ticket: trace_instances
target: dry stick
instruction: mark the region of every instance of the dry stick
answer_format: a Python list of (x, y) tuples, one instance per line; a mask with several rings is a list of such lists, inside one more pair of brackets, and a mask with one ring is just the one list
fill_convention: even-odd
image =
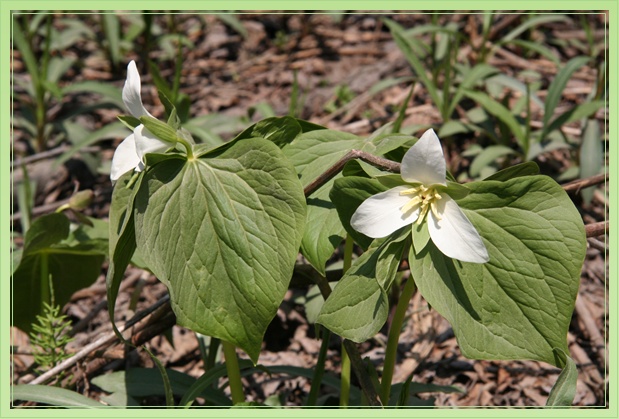
[(609, 229), (609, 221), (604, 221), (585, 225), (586, 237), (590, 238), (591, 237), (595, 237), (603, 235), (607, 233)]
[[(40, 384), (45, 382), (61, 372), (67, 369), (86, 357), (92, 352), (104, 346), (106, 346), (116, 341), (118, 338), (114, 332), (110, 332), (110, 333), (89, 344), (70, 358), (64, 361), (40, 376), (31, 381), (29, 384)], [(133, 316), (125, 325), (121, 333), (126, 331), (148, 315), (156, 310), (164, 304), (169, 301), (169, 295), (167, 294), (151, 306)], [(150, 324), (147, 324), (143, 326), (145, 328)]]
[(597, 185), (603, 183), (608, 180), (608, 174), (602, 174), (594, 176), (583, 179), (579, 179), (568, 183), (563, 185), (562, 186), (565, 191), (569, 193), (578, 193), (582, 189), (591, 186)]
[[(59, 147), (22, 158), (18, 158), (11, 162), (11, 169), (15, 169), (23, 164), (28, 164), (43, 160), (60, 155), (72, 148), (73, 147), (68, 145)], [(100, 147), (84, 147), (79, 150), (81, 152), (96, 152), (100, 151)]]
[(305, 187), (304, 192), (305, 196), (308, 197), (314, 192), (340, 172), (348, 161), (355, 159), (360, 159), (379, 168), (395, 173), (400, 173), (400, 164), (396, 162), (375, 156), (365, 152), (357, 150), (351, 150), (311, 183)]

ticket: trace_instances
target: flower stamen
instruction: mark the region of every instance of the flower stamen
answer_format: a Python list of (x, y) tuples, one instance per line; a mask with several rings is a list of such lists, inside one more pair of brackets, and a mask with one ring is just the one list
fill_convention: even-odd
[(410, 195), (414, 195), (409, 202), (400, 208), (402, 213), (406, 213), (416, 206), (420, 206), (420, 212), (417, 220), (417, 224), (420, 225), (427, 215), (428, 211), (432, 212), (436, 219), (440, 220), (442, 218), (438, 210), (437, 201), (443, 198), (441, 196), (434, 187), (427, 187), (423, 185), (419, 185), (418, 187), (414, 187), (400, 192), (400, 196)]

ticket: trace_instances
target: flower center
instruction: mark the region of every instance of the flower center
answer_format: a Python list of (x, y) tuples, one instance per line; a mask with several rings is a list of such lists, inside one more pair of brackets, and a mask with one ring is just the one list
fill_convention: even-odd
[(402, 213), (406, 213), (416, 207), (420, 207), (420, 212), (417, 220), (417, 224), (420, 225), (430, 209), (438, 221), (442, 218), (438, 212), (437, 203), (438, 200), (443, 199), (434, 187), (425, 187), (423, 184), (400, 192), (400, 196), (408, 195), (412, 195), (412, 199), (401, 208)]

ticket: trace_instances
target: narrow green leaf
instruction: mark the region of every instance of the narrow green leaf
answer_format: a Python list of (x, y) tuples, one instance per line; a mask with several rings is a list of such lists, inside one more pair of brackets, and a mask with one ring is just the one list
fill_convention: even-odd
[(550, 15), (545, 14), (541, 15), (538, 15), (527, 18), (524, 22), (504, 36), (500, 41), (504, 43), (510, 41), (511, 41), (527, 30), (533, 27), (547, 23), (555, 22), (560, 21), (569, 21), (568, 17), (564, 15)]
[(517, 143), (521, 146), (523, 150), (527, 150), (529, 142), (525, 135), (523, 128), (513, 115), (507, 108), (484, 93), (480, 92), (466, 91), (465, 95), (478, 103), (489, 113), (500, 119), (509, 129), (516, 139)]
[(104, 408), (104, 405), (83, 395), (73, 391), (58, 387), (43, 385), (13, 385), (11, 388), (11, 401), (33, 401), (39, 403), (43, 403), (54, 406), (88, 408)]
[(120, 22), (118, 17), (114, 14), (109, 12), (101, 15), (103, 27), (108, 45), (108, 51), (114, 67), (118, 66), (120, 62), (120, 58), (121, 54), (120, 49)]
[(559, 65), (560, 61), (556, 54), (550, 49), (544, 45), (540, 43), (528, 41), (521, 39), (514, 39), (507, 42), (512, 44), (529, 50), (537, 53), (553, 62), (554, 64)]
[(542, 133), (541, 139), (542, 141), (547, 133), (547, 128), (562, 95), (566, 85), (574, 72), (591, 60), (589, 57), (580, 56), (572, 59), (563, 67), (555, 77), (549, 86), (544, 109), (543, 125), (544, 129)]
[(13, 41), (20, 53), (32, 80), (33, 87), (34, 86), (36, 90), (40, 82), (40, 72), (38, 63), (32, 51), (31, 47), (24, 36), (24, 32), (15, 16), (13, 19), (13, 29), (12, 31)]
[(587, 118), (591, 116), (600, 109), (605, 107), (607, 105), (606, 101), (600, 100), (598, 101), (586, 102), (575, 106), (568, 111), (560, 115), (550, 123), (545, 131), (548, 134), (552, 133), (554, 130), (559, 129), (566, 124), (577, 121), (583, 118)]
[(576, 393), (578, 372), (575, 362), (561, 349), (556, 349), (556, 351), (565, 364), (562, 371), (550, 392), (546, 405), (552, 407), (571, 407)]
[(500, 145), (492, 145), (485, 148), (480, 154), (476, 156), (471, 165), (469, 169), (469, 172), (472, 177), (478, 176), (481, 170), (485, 167), (493, 163), (500, 157), (508, 155), (515, 154), (514, 150), (508, 147)]
[(387, 19), (383, 19), (383, 21), (387, 26), (391, 32), (397, 45), (400, 49), (411, 66), (419, 80), (426, 88), (431, 97), (434, 105), (441, 110), (443, 101), (439, 93), (438, 89), (429, 78), (426, 73), (425, 67), (414, 52), (405, 29), (394, 21)]
[[(585, 178), (599, 174), (604, 166), (604, 153), (602, 145), (602, 141), (599, 123), (596, 119), (588, 119), (584, 128), (582, 141), (580, 151), (579, 168), (580, 166), (580, 178)], [(581, 191), (584, 202), (588, 205), (592, 200), (595, 187), (589, 187)]]
[[(487, 79), (486, 82), (487, 84), (494, 83), (508, 88), (517, 91), (521, 93), (524, 100), (526, 100), (527, 95), (529, 95), (531, 100), (541, 109), (544, 109), (544, 104), (535, 93), (527, 92), (527, 85), (513, 77), (508, 76), (504, 74), (499, 74)], [(516, 113), (513, 109), (512, 112)]]
[[(447, 115), (451, 115), (454, 111), (456, 107), (463, 97), (466, 91), (474, 87), (476, 83), (489, 77), (500, 71), (497, 68), (487, 64), (480, 63), (468, 71), (462, 81), (459, 85), (450, 103), (448, 110)], [(457, 121), (448, 121), (452, 123)]]

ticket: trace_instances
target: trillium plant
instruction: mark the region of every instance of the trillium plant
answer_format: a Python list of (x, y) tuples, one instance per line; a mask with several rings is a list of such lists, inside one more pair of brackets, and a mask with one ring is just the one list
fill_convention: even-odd
[[(579, 213), (563, 189), (551, 178), (538, 174), (536, 163), (517, 164), (480, 181), (459, 184), (448, 171), (440, 140), (432, 129), (425, 130), (419, 138), (394, 132), (389, 124), (367, 138), (333, 130), (291, 117), (268, 118), (251, 125), (233, 139), (218, 146), (196, 143), (182, 126), (170, 101), (160, 94), (167, 113), (165, 122), (151, 116), (142, 103), (140, 76), (133, 60), (129, 65), (122, 97), (130, 115), (119, 118), (133, 131), (114, 153), (111, 172), (114, 189), (110, 214), (110, 262), (107, 279), (109, 312), (113, 320), (119, 287), (129, 262), (149, 270), (168, 287), (171, 306), (178, 324), (223, 345), (232, 403), (245, 404), (240, 370), (257, 368), (264, 334), (290, 287), (306, 289), (306, 315), (322, 337), (325, 351), (329, 333), (339, 334), (360, 388), (349, 393), (350, 375), (342, 366), (340, 403), (371, 406), (410, 405), (409, 383), (392, 383), (399, 336), (412, 295), (418, 291), (430, 307), (450, 322), (463, 355), (472, 359), (499, 360), (538, 360), (563, 370), (548, 397), (548, 405), (569, 405), (573, 401), (577, 369), (568, 354), (567, 333), (576, 298), (586, 245), (585, 232)], [(383, 365), (377, 369), (361, 359), (355, 344), (371, 339), (385, 327), (389, 336)], [(335, 283), (326, 281), (327, 266), (344, 242), (344, 262)], [(318, 359), (308, 404), (314, 404), (324, 368), (324, 358)], [(239, 363), (237, 357), (241, 350), (250, 361)], [(311, 278), (313, 285), (297, 280)], [(386, 327), (391, 308), (395, 313)]]

